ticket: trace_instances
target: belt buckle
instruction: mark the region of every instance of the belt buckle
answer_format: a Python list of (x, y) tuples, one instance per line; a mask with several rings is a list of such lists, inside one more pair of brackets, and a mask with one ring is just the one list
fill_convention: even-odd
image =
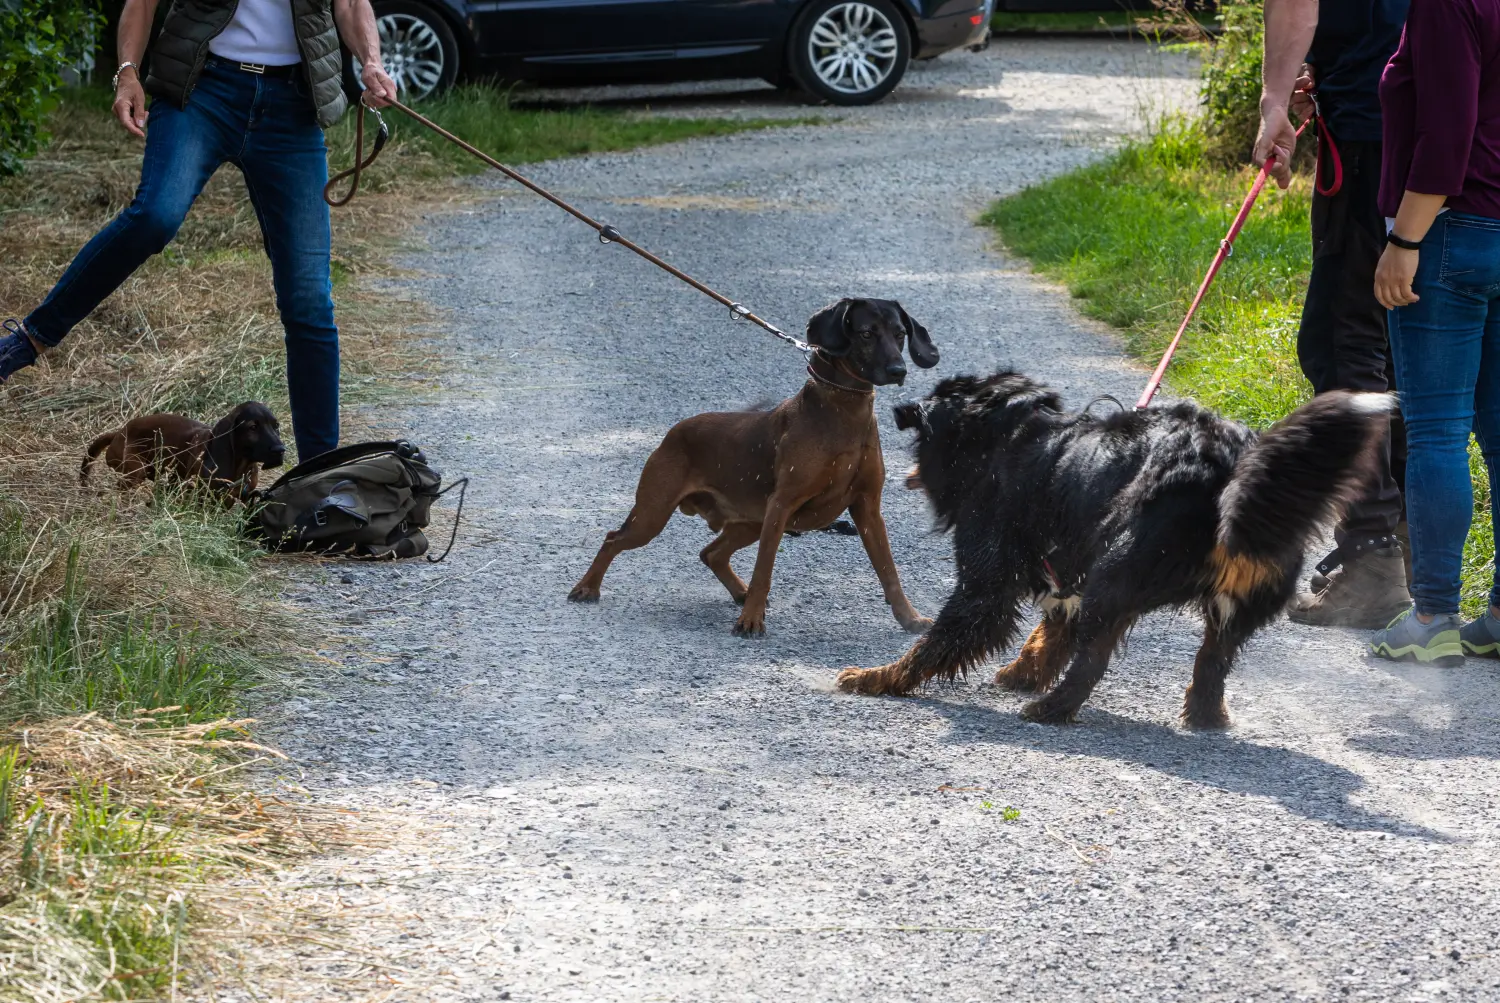
[(259, 64), (242, 62), (237, 65), (243, 71), (258, 75), (263, 75), (266, 69), (265, 64)]

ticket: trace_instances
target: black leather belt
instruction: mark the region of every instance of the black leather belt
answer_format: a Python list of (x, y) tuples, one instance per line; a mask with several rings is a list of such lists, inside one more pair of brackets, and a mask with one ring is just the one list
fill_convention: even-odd
[(278, 65), (267, 65), (229, 60), (221, 57), (210, 57), (207, 64), (219, 67), (271, 78), (289, 80), (294, 78), (300, 69), (301, 63)]

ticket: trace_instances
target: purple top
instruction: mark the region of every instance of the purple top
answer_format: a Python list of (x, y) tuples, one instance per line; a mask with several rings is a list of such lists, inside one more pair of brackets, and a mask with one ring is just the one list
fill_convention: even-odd
[(1445, 205), (1456, 211), (1500, 219), (1500, 0), (1412, 0), (1400, 44), (1385, 70), (1380, 83), (1384, 146), (1379, 201), (1382, 214), (1395, 216), (1404, 190), (1449, 197)]

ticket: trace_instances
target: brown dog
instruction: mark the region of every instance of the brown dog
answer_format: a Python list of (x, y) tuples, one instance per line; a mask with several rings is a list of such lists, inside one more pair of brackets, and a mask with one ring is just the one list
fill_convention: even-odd
[(120, 428), (97, 436), (88, 446), (80, 471), (80, 484), (87, 485), (93, 460), (103, 451), (106, 463), (122, 475), (121, 487), (128, 488), (169, 473), (185, 481), (195, 479), (207, 481), (212, 489), (243, 499), (257, 487), (259, 463), (270, 469), (282, 464), (286, 450), (279, 436), (279, 423), (266, 404), (248, 401), (235, 407), (212, 427), (180, 415), (161, 413), (133, 418)]
[[(744, 608), (732, 632), (742, 636), (762, 634), (775, 556), (784, 532), (823, 529), (848, 510), (898, 623), (911, 632), (923, 632), (932, 622), (916, 612), (902, 591), (880, 510), (885, 471), (873, 406), (876, 386), (904, 382), (903, 342), (909, 342), (910, 357), (920, 367), (931, 368), (940, 358), (927, 333), (893, 300), (844, 299), (813, 316), (807, 327), (807, 339), (816, 349), (807, 368), (811, 377), (800, 392), (770, 411), (701, 414), (675, 425), (646, 462), (637, 488), (635, 505), (621, 528), (609, 533), (591, 566), (569, 595), (572, 601), (597, 601), (605, 572), (619, 552), (644, 546), (660, 533), (675, 510), (703, 517), (718, 535), (699, 556)], [(748, 588), (730, 567), (731, 554), (759, 540), (753, 576)]]

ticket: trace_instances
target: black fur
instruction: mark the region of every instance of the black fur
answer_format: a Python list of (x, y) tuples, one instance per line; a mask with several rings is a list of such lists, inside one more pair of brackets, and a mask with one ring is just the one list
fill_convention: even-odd
[(999, 673), (997, 683), (1045, 692), (1065, 666), (1061, 682), (1022, 711), (1033, 720), (1059, 722), (1073, 719), (1105, 671), (1112, 653), (1138, 617), (1158, 607), (1198, 608), (1207, 624), (1182, 717), (1192, 727), (1224, 727), (1223, 682), (1239, 649), (1254, 632), (1276, 616), (1293, 593), (1305, 548), (1314, 532), (1352, 497), (1368, 475), (1392, 402), (1384, 396), (1329, 393), (1304, 406), (1261, 436), (1189, 402), (1108, 414), (1066, 413), (1058, 394), (1013, 371), (944, 380), (924, 403), (896, 407), (897, 427), (917, 430), (915, 477), (927, 492), (940, 528), (953, 530), (958, 584), (932, 628), (900, 661), (877, 669), (849, 670), (839, 678), (842, 689), (871, 693), (907, 693), (929, 678), (965, 672), (1016, 639), (1022, 601), (1036, 599), (1046, 616), (1016, 662)]

